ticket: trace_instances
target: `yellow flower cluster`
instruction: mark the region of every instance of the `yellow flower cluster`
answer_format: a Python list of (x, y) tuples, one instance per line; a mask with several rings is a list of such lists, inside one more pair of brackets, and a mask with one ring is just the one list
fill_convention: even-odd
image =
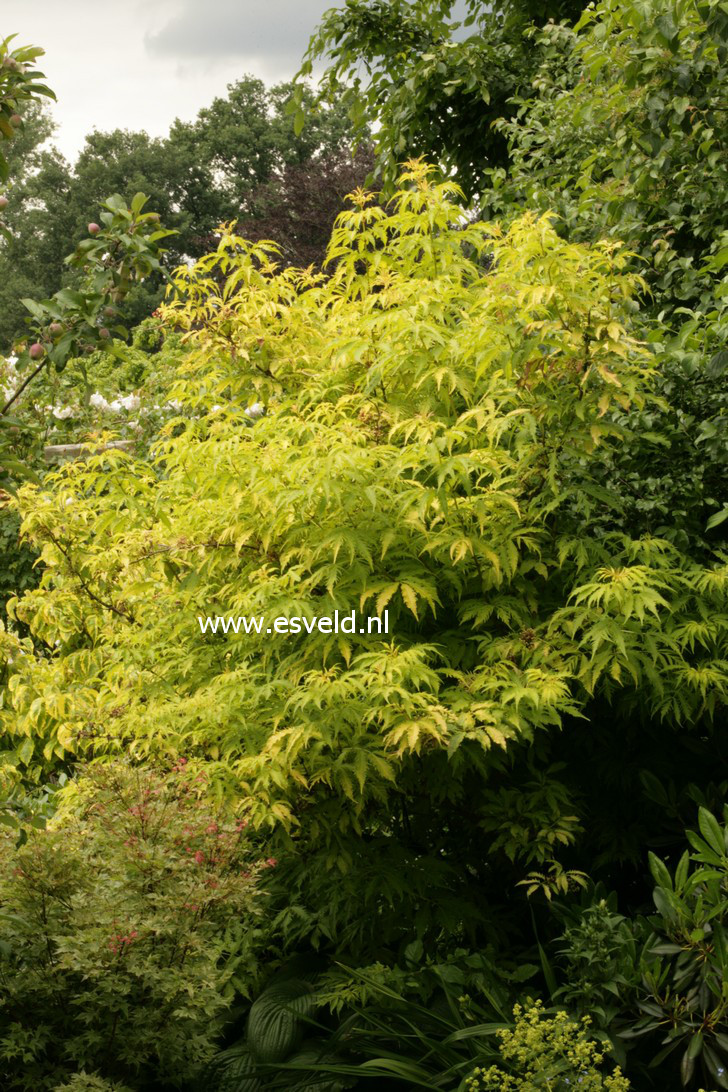
[(542, 1003), (538, 1001), (526, 1008), (516, 1004), (513, 1011), (514, 1027), (498, 1031), (500, 1053), (507, 1070), (495, 1064), (487, 1069), (476, 1068), (466, 1081), (467, 1092), (569, 1092), (573, 1089), (583, 1092), (629, 1092), (630, 1085), (617, 1066), (609, 1076), (597, 1071), (605, 1060), (605, 1053), (588, 1037), (589, 1017), (577, 1023), (563, 1010), (551, 1016), (544, 1012)]

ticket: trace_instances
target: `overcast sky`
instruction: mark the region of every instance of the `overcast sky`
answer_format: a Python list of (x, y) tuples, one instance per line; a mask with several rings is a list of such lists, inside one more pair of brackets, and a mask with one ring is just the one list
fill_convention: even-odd
[(39, 64), (59, 100), (52, 108), (58, 127), (55, 142), (67, 157), (74, 159), (91, 129), (145, 129), (152, 135), (165, 135), (176, 116), (188, 121), (216, 95), (224, 94), (227, 84), (249, 72), (271, 83), (290, 78), (296, 70), (309, 39), (323, 11), (338, 4), (335, 0), (105, 0), (0, 0), (1, 36), (18, 33), (14, 46), (34, 44), (47, 50)]

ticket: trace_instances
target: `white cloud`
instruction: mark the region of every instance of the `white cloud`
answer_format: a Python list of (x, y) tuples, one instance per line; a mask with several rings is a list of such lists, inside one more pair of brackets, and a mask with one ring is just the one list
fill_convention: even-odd
[(176, 116), (189, 121), (217, 95), (225, 95), (227, 85), (249, 72), (271, 82), (292, 77), (322, 12), (332, 5), (329, 0), (208, 0), (202, 5), (186, 0), (104, 0), (65, 0), (2, 0), (2, 35), (17, 33), (16, 45), (34, 44), (45, 48), (46, 54), (39, 63), (59, 101), (52, 108), (58, 127), (55, 141), (68, 158), (75, 158), (88, 131), (121, 128), (145, 130), (154, 136), (165, 136)]
[(146, 36), (147, 47), (153, 55), (204, 59), (228, 57), (256, 58), (273, 65), (283, 63), (290, 71), (296, 68), (310, 36), (322, 14), (331, 4), (325, 0), (241, 0), (219, 0), (202, 5), (196, 0), (178, 0), (178, 10), (159, 30)]

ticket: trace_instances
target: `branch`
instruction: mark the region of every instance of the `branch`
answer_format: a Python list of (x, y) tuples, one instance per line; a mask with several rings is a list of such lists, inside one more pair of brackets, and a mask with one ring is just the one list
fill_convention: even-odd
[(45, 357), (38, 366), (24, 381), (6, 403), (0, 412), (0, 416), (5, 414), (10, 407), (23, 392), (30, 383), (48, 363), (48, 357)]
[(131, 563), (136, 563), (154, 556), (164, 554), (173, 554), (190, 550), (205, 549), (219, 549), (223, 548), (252, 550), (258, 552), (260, 547), (248, 544), (237, 547), (235, 543), (226, 543), (213, 541), (198, 543), (188, 543), (180, 545), (165, 545), (147, 550), (140, 554), (135, 558), (131, 559)]
[(102, 599), (91, 590), (83, 576), (75, 568), (73, 564), (69, 553), (66, 549), (58, 540), (49, 528), (45, 527), (43, 529), (50, 539), (67, 561), (71, 575), (75, 577), (79, 582), (89, 598), (104, 608), (125, 619), (133, 624), (138, 624), (136, 618), (130, 613)]

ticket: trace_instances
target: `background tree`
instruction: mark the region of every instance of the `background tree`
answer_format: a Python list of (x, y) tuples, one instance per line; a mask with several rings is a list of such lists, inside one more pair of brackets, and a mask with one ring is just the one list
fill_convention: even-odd
[[(300, 260), (321, 260), (332, 223), (345, 193), (363, 180), (370, 164), (362, 157), (346, 162), (349, 127), (343, 108), (319, 109), (305, 133), (295, 135), (293, 120), (285, 106), (292, 90), (285, 83), (269, 89), (258, 79), (247, 77), (230, 86), (227, 98), (218, 98), (191, 123), (175, 122), (164, 140), (122, 130), (90, 134), (73, 168), (53, 149), (37, 147), (47, 136), (47, 120), (35, 119), (31, 127), (34, 152), (14, 192), (12, 220), (13, 237), (0, 246), (0, 346), (9, 347), (24, 331), (23, 296), (50, 295), (64, 284), (73, 285), (73, 274), (64, 264), (69, 240), (83, 236), (90, 213), (112, 193), (145, 192), (164, 223), (178, 233), (170, 243), (169, 265), (199, 256), (210, 247), (214, 229), (223, 221), (264, 215), (268, 226), (275, 230), (278, 202), (281, 206), (280, 220), (287, 222), (288, 255), (295, 260), (290, 182), (284, 182), (288, 168), (302, 170), (318, 197), (308, 206), (320, 228), (308, 232)], [(123, 307), (124, 322), (131, 327), (150, 314), (161, 300), (164, 286), (158, 277), (132, 289)]]
[(333, 209), (344, 206), (346, 196), (359, 187), (375, 166), (371, 147), (360, 144), (354, 154), (347, 148), (298, 163), (289, 163), (269, 181), (253, 191), (248, 204), (249, 211), (239, 221), (239, 232), (251, 241), (273, 240), (281, 247), (281, 260), (287, 265), (302, 267), (321, 265), (331, 234)]
[[(349, 0), (345, 6), (329, 9), (312, 38), (298, 78), (307, 78), (321, 61), (327, 64), (321, 84), (321, 96), (327, 103), (343, 103), (357, 135), (366, 137), (369, 126), (376, 122), (377, 180), (390, 187), (397, 177), (402, 159), (417, 154), (453, 173), (468, 199), (476, 199), (483, 186), (488, 168), (508, 163), (508, 144), (493, 125), (496, 120), (513, 115), (512, 97), (529, 88), (535, 60), (531, 31), (547, 19), (577, 19), (583, 7), (581, 0), (561, 0), (552, 4), (532, 0), (506, 0), (492, 5), (482, 0), (467, 0), (467, 17), (462, 21), (453, 20), (454, 0)], [(297, 128), (302, 128), (309, 112), (304, 84), (299, 83), (294, 101)]]

